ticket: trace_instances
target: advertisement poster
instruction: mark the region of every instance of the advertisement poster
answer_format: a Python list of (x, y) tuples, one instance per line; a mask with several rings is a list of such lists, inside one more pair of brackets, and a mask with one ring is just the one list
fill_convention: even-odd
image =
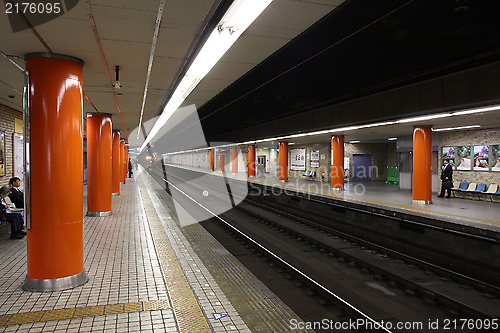
[(290, 157), (291, 167), (290, 169), (294, 171), (305, 171), (306, 169), (306, 151), (305, 147), (300, 149), (292, 149), (290, 152), (291, 156)]
[(452, 147), (442, 147), (442, 159), (448, 159), (450, 164), (453, 166), (454, 164), (455, 166), (455, 148), (454, 146)]
[(5, 150), (5, 134), (4, 132), (0, 132), (0, 176), (5, 176), (5, 171), (6, 173), (5, 166), (6, 161)]
[(23, 140), (24, 142), (23, 134), (18, 133), (14, 133), (13, 135), (13, 139), (14, 169), (14, 176), (20, 178), (21, 182), (21, 184), (23, 184), (24, 178), (24, 162), (23, 157), (24, 149)]
[(319, 168), (319, 164), (320, 154), (319, 150), (315, 151), (311, 151), (311, 152), (310, 162), (311, 168)]
[(500, 145), (492, 145), (492, 160), (491, 158), (492, 171), (500, 171)]
[(477, 171), (489, 171), (489, 148), (488, 144), (483, 146), (474, 146), (474, 170)]
[(469, 146), (458, 146), (457, 149), (456, 160), (457, 158), (456, 164), (457, 162), (457, 170), (471, 170), (471, 147)]

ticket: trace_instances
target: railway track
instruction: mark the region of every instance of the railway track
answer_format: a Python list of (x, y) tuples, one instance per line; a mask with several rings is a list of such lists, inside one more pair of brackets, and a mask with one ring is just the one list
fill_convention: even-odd
[[(458, 323), (474, 323), (461, 331), (477, 331), (495, 327), (500, 315), (498, 288), (437, 267), (364, 241), (358, 237), (344, 234), (308, 219), (301, 218), (248, 199), (233, 208), (225, 199), (216, 204), (223, 205), (226, 212), (212, 218), (212, 222), (227, 230), (231, 237), (239, 239), (243, 246), (252, 248), (252, 252), (261, 257), (282, 274), (285, 279), (294, 280), (298, 286), (306, 286), (326, 304), (332, 304), (349, 318), (366, 321), (365, 329), (369, 331), (400, 331), (397, 325), (422, 324), (415, 330), (420, 332), (444, 330)], [(204, 211), (203, 199), (207, 203), (206, 197), (196, 202), (196, 196), (203, 191), (209, 191), (212, 205), (227, 194), (227, 188), (218, 188), (204, 181), (202, 185), (188, 175), (167, 171), (167, 180), (156, 168), (154, 172), (156, 178), (168, 182), (171, 191), (178, 190), (174, 184), (189, 181), (192, 188), (185, 195), (195, 205)], [(435, 323), (438, 327), (429, 327)]]

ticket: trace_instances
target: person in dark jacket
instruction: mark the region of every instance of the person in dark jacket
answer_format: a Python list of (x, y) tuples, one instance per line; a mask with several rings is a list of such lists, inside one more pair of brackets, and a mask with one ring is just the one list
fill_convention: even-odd
[(450, 198), (451, 196), (451, 188), (453, 187), (452, 180), (453, 168), (448, 159), (443, 160), (443, 164), (441, 175), (442, 184), (440, 196), (439, 194), (438, 197), (444, 197), (445, 192), (446, 190), (447, 194), (446, 198)]
[(15, 204), (16, 208), (24, 208), (24, 197), (23, 192), (19, 189), (20, 185), (20, 179), (17, 177), (12, 177), (9, 182), (11, 187), (10, 190), (9, 199), (10, 197), (11, 202)]
[(26, 232), (22, 231), (24, 223), (23, 219), (21, 214), (17, 213), (9, 213), (5, 211), (9, 208), (4, 199), (7, 197), (10, 192), (9, 187), (4, 186), (0, 188), (0, 222), (11, 222), (11, 234), (10, 239), (22, 239), (26, 234)]
[(128, 164), (129, 176), (127, 177), (132, 178), (133, 173), (132, 168), (132, 163), (130, 159), (129, 158)]

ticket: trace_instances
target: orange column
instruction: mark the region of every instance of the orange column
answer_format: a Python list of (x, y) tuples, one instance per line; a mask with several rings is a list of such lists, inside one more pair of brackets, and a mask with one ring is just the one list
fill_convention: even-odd
[(120, 184), (121, 178), (120, 176), (121, 172), (120, 143), (120, 131), (114, 129), (113, 133), (112, 150), (112, 195), (115, 196), (120, 195)]
[(225, 160), (225, 156), (219, 153), (219, 171), (223, 172), (224, 170), (225, 172), (224, 166)]
[(210, 149), (209, 151), (209, 155), (210, 171), (214, 171), (215, 170), (214, 163), (213, 149)]
[(344, 190), (344, 136), (332, 136), (331, 147), (332, 152), (331, 153), (331, 186), (333, 189)]
[(125, 155), (125, 143), (124, 139), (120, 139), (120, 180), (121, 184), (125, 184), (125, 171), (124, 167)]
[(30, 101), (29, 122), (30, 130), (26, 133), (30, 147), (27, 152), (30, 158), (30, 171), (26, 176), (29, 181), (30, 205), (26, 207), (28, 232), (27, 239), (27, 274), (23, 288), (32, 291), (55, 291), (72, 288), (85, 284), (89, 280), (84, 268), (83, 255), (83, 116), (82, 83), (83, 62), (79, 59), (67, 56), (50, 53), (34, 53), (26, 55), (26, 68), (30, 76), (30, 86), (28, 92)]
[(233, 148), (231, 149), (232, 157), (232, 172), (233, 174), (237, 174), (238, 172), (238, 148)]
[(255, 177), (256, 173), (255, 166), (256, 159), (255, 150), (255, 145), (250, 145), (248, 149), (248, 177)]
[(87, 193), (87, 216), (108, 216), (112, 214), (112, 123), (110, 114), (94, 113), (89, 113), (87, 116), (87, 166), (88, 170)]
[(432, 126), (415, 126), (413, 132), (413, 180), (412, 193), (413, 203), (422, 204), (428, 204), (432, 203), (432, 130)]
[(288, 142), (279, 142), (279, 172), (278, 170), (279, 176), (279, 181), (283, 182), (287, 182), (288, 180)]

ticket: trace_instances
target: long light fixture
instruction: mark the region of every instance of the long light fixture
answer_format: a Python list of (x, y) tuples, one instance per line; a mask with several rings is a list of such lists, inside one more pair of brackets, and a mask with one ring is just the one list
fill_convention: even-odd
[(180, 106), (188, 96), (205, 76), (244, 32), (265, 9), (273, 0), (235, 0), (229, 8), (217, 26), (212, 32), (197, 56), (169, 100), (141, 147), (139, 152), (142, 152), (172, 115)]
[(482, 126), (480, 125), (469, 125), (467, 126), (454, 127), (444, 128), (437, 129), (433, 129), (431, 130), (435, 132), (444, 131), (460, 130), (464, 129), (477, 128)]

